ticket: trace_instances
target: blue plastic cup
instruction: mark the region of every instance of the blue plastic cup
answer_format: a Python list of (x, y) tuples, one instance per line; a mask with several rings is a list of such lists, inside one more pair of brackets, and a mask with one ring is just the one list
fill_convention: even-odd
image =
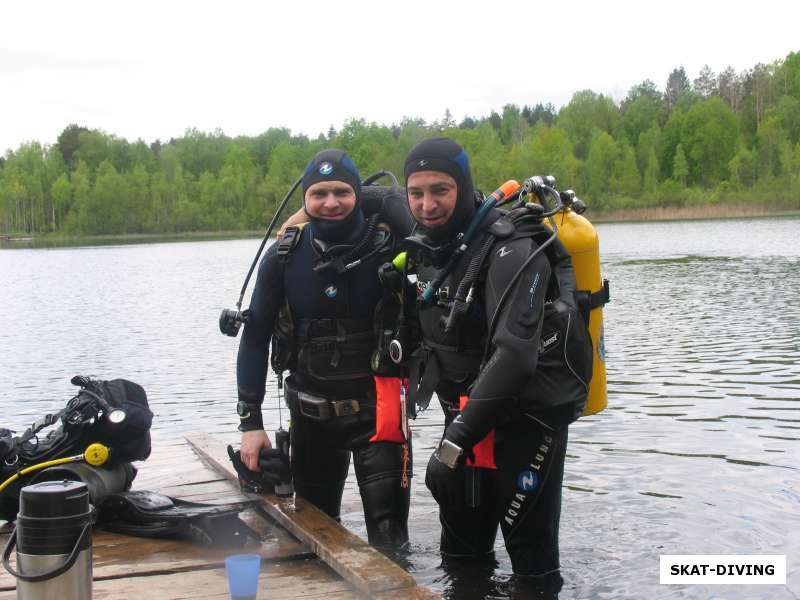
[(258, 584), (261, 556), (257, 554), (240, 554), (226, 557), (225, 562), (228, 579), (229, 589), (232, 600), (254, 600), (257, 598)]

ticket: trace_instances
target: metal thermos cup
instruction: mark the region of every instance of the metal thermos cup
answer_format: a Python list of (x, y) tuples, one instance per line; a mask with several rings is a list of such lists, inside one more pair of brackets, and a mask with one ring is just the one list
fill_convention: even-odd
[[(10, 538), (3, 554), (3, 564), (7, 571), (17, 578), (17, 600), (92, 600), (92, 550), (91, 527), (94, 520), (94, 511), (89, 500), (89, 494), (86, 484), (82, 482), (63, 480), (41, 482), (22, 488), (20, 495), (20, 507), (15, 529)], [(16, 545), (16, 571), (10, 566), (9, 558)]]

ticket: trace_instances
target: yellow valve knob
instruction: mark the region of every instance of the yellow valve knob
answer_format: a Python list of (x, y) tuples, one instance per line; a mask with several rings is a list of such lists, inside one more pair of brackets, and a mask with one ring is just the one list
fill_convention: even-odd
[(392, 263), (395, 269), (402, 272), (404, 270), (406, 261), (407, 253), (405, 252), (401, 252), (393, 259)]
[(84, 453), (84, 459), (89, 465), (97, 467), (102, 465), (109, 459), (109, 449), (101, 443), (93, 443), (87, 447)]

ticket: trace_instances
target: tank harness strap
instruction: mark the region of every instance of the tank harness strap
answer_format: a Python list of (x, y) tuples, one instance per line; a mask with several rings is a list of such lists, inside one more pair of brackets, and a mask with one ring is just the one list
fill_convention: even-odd
[(604, 279), (602, 288), (599, 291), (591, 293), (589, 303), (591, 309), (599, 308), (610, 302), (610, 287), (608, 279)]
[(574, 295), (579, 312), (586, 326), (588, 327), (591, 310), (602, 307), (610, 301), (610, 292), (608, 279), (604, 279), (602, 288), (596, 292), (590, 292), (586, 290), (575, 290)]
[(282, 238), (277, 242), (277, 253), (279, 262), (286, 263), (291, 253), (297, 246), (302, 236), (302, 231), (305, 224), (288, 227), (284, 233)]

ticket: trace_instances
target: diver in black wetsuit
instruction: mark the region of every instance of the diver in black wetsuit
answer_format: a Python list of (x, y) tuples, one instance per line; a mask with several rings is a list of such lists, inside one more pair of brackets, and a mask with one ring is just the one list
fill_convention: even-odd
[[(585, 404), (591, 370), (591, 349), (585, 329), (574, 306), (575, 281), (569, 254), (557, 241), (530, 259), (549, 232), (539, 222), (528, 227), (511, 223), (501, 211), (493, 210), (482, 220), (477, 238), (437, 289), (432, 301), (419, 307), (422, 344), (412, 357), (409, 400), (424, 408), (435, 391), (446, 415), (442, 441), (428, 463), (426, 483), (440, 507), (441, 549), (447, 561), (491, 556), (499, 523), (515, 574), (539, 581), (543, 587), (557, 593), (560, 588), (558, 530), (568, 424), (576, 419)], [(418, 295), (434, 282), (476, 213), (476, 202), (467, 155), (457, 143), (441, 137), (423, 141), (412, 149), (404, 163), (409, 207), (419, 227), (410, 239), (409, 257), (416, 265)], [(457, 294), (476, 252), (488, 238), (486, 257), (469, 293), (466, 311), (446, 327)], [(569, 369), (562, 357), (568, 354), (575, 367)]]
[(376, 310), (386, 295), (378, 280), (378, 267), (393, 258), (394, 238), (388, 229), (378, 225), (376, 216), (366, 220), (360, 207), (361, 183), (358, 171), (348, 155), (336, 149), (319, 152), (307, 165), (303, 177), (304, 206), (310, 222), (306, 227), (289, 229), (280, 241), (271, 246), (260, 264), (238, 356), (237, 369), (242, 460), (250, 470), (258, 470), (258, 452), (272, 445), (263, 429), (261, 408), (264, 396), (269, 341), (272, 337), (272, 365), (280, 373), (286, 368), (292, 373), (285, 381), (286, 400), (291, 412), (291, 468), (296, 492), (338, 520), (351, 452), (359, 485), (370, 543), (388, 548), (406, 545), (411, 471), (410, 440), (406, 440), (400, 417), (399, 379), (376, 376), (370, 361), (376, 346)]

